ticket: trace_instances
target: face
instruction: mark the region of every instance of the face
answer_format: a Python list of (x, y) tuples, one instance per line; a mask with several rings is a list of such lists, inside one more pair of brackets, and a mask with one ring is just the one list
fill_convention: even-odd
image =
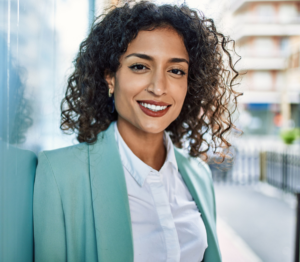
[(120, 66), (115, 75), (113, 76), (106, 75), (106, 81), (108, 82), (110, 90), (114, 93), (115, 105), (118, 115), (118, 123), (126, 124), (139, 129), (145, 132), (153, 134), (163, 132), (180, 114), (187, 91), (188, 68), (189, 58), (188, 53), (185, 47), (183, 40), (174, 29), (168, 28), (159, 28), (152, 31), (140, 31), (135, 39), (129, 44), (126, 52), (120, 58)]

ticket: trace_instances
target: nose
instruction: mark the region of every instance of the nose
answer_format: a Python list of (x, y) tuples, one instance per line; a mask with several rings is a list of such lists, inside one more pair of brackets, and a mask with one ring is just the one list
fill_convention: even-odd
[(163, 70), (156, 70), (153, 74), (149, 85), (147, 89), (147, 91), (151, 93), (156, 96), (161, 96), (167, 93), (167, 81), (165, 73)]

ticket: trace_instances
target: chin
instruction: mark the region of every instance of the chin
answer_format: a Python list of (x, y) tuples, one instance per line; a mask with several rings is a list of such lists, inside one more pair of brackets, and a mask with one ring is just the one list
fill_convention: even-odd
[(155, 134), (163, 132), (170, 124), (171, 122), (167, 124), (165, 123), (168, 121), (150, 121), (152, 122), (144, 123), (140, 126), (142, 127), (141, 129), (146, 132), (149, 133)]

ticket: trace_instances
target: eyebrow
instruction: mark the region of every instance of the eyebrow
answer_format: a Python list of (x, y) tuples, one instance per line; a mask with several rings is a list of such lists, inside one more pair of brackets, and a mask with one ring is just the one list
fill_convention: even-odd
[[(132, 53), (132, 54), (126, 56), (125, 59), (131, 57), (131, 56), (135, 56), (139, 58), (151, 61), (155, 60), (153, 59), (154, 58), (145, 54), (136, 53)], [(186, 59), (182, 58), (172, 58), (167, 61), (169, 62), (175, 63), (186, 62), (189, 66), (189, 62)]]

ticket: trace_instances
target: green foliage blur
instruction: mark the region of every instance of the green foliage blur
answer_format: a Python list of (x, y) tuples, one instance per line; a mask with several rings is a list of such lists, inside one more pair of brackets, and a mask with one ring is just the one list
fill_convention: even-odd
[(300, 128), (292, 128), (294, 129), (289, 129), (283, 130), (280, 132), (280, 136), (282, 139), (284, 143), (289, 145), (293, 143), (296, 139), (300, 138)]

